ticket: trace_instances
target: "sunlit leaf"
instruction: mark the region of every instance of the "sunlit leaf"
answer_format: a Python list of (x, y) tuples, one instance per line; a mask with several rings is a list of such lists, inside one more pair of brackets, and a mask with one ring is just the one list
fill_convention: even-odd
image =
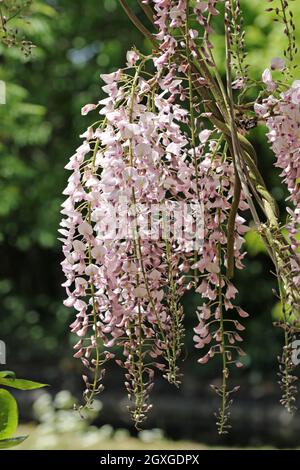
[(0, 385), (17, 389), (22, 390), (31, 390), (41, 388), (49, 385), (43, 384), (41, 383), (23, 379), (9, 378), (2, 378), (0, 375)]
[(7, 439), (13, 436), (17, 429), (18, 423), (18, 412), (17, 403), (14, 397), (6, 390), (0, 388), (0, 439)]
[(0, 371), (0, 378), (10, 378), (14, 379), (15, 377), (15, 373), (12, 371)]

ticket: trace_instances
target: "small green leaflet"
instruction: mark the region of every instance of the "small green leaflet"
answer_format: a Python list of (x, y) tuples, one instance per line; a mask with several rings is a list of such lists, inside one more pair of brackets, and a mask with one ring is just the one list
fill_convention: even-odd
[(22, 443), (28, 437), (27, 435), (25, 436), (21, 436), (13, 438), (0, 440), (0, 449), (4, 449), (16, 446)]
[(12, 371), (0, 371), (0, 378), (14, 378), (16, 377), (14, 372)]
[(3, 377), (2, 377), (0, 373), (0, 385), (17, 389), (22, 390), (31, 390), (41, 388), (47, 386), (47, 384), (44, 384), (28, 380), (22, 379)]

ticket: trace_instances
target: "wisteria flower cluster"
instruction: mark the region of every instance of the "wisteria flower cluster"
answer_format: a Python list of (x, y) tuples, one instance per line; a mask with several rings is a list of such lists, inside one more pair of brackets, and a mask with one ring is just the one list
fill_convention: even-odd
[[(289, 216), (286, 226), (293, 256), (290, 257), (291, 284), (298, 290), (300, 289), (300, 258), (297, 254), (297, 250), (299, 246), (297, 239), (300, 221), (300, 129), (300, 81), (295, 81), (290, 88), (280, 94), (279, 97), (271, 96), (264, 100), (263, 105), (257, 105), (257, 111), (265, 121), (269, 131), (267, 135), (273, 151), (276, 156), (275, 166), (280, 168), (282, 180), (286, 185), (290, 195), (287, 200), (292, 207), (287, 208)], [(294, 305), (295, 309), (299, 310), (300, 305)]]
[[(263, 239), (276, 269), (284, 317), (279, 325), (284, 329), (285, 345), (280, 364), (282, 402), (289, 410), (293, 409), (295, 387), (291, 359), (291, 342), (298, 330), (300, 273), (297, 236), (300, 219), (299, 183), (300, 179), (299, 151), (300, 135), (300, 81), (284, 88), (272, 78), (272, 71), (267, 68), (258, 87), (260, 99), (253, 105), (247, 104), (247, 89), (254, 86), (247, 74), (245, 42), (241, 24), (242, 13), (239, 1), (142, 0), (138, 2), (153, 27), (153, 31), (148, 30), (124, 0), (119, 1), (134, 24), (152, 44), (153, 53), (147, 56), (135, 49), (128, 51), (126, 67), (101, 77), (106, 97), (97, 103), (83, 106), (82, 115), (96, 111), (100, 117), (82, 136), (83, 142), (66, 166), (71, 173), (64, 194), (61, 229), (64, 257), (62, 264), (67, 295), (65, 305), (77, 312), (70, 329), (78, 338), (74, 355), (82, 361), (90, 373), (84, 376), (86, 406), (91, 406), (95, 395), (101, 391), (107, 362), (113, 359), (125, 370), (125, 384), (131, 404), (130, 410), (136, 426), (140, 425), (151, 406), (148, 400), (157, 370), (170, 382), (178, 386), (181, 380), (179, 365), (184, 338), (182, 295), (192, 289), (200, 297), (200, 304), (195, 313), (194, 342), (199, 354), (198, 362), (203, 365), (216, 356), (220, 359), (221, 383), (213, 388), (222, 400), (216, 417), (219, 434), (228, 432), (232, 395), (239, 387), (229, 388), (231, 367), (242, 367), (245, 353), (241, 346), (244, 320), (249, 315), (237, 303), (237, 290), (233, 282), (236, 271), (244, 268), (244, 237), (250, 220)], [(288, 221), (283, 225), (279, 222), (278, 209), (258, 169), (256, 152), (247, 138), (248, 130), (262, 121), (269, 127), (268, 137), (289, 192)], [(212, 40), (214, 17), (225, 11), (226, 85), (221, 79), (215, 62)], [(274, 57), (271, 68), (286, 74), (287, 66), (284, 59)]]

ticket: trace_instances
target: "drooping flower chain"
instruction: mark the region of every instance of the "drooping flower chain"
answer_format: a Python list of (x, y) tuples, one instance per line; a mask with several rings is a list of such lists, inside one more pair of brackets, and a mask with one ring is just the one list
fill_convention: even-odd
[[(153, 385), (154, 370), (158, 368), (171, 383), (179, 384), (180, 376), (177, 361), (180, 356), (183, 338), (183, 312), (180, 299), (185, 291), (193, 287), (203, 300), (198, 310), (199, 325), (195, 327), (195, 346), (205, 351), (198, 363), (205, 363), (214, 356), (220, 356), (222, 365), (222, 384), (214, 389), (222, 397), (217, 424), (220, 433), (227, 432), (231, 394), (238, 389), (228, 390), (229, 365), (234, 364), (239, 368), (242, 364), (239, 358), (245, 354), (238, 344), (242, 341), (240, 334), (244, 327), (238, 319), (249, 315), (234, 304), (237, 291), (228, 275), (228, 262), (239, 269), (243, 267), (243, 235), (247, 229), (240, 213), (249, 208), (242, 190), (239, 195), (236, 212), (231, 212), (237, 178), (227, 138), (218, 128), (206, 129), (203, 119), (208, 115), (197, 93), (197, 87), (209, 86), (205, 69), (202, 77), (194, 58), (207, 66), (215, 67), (210, 39), (212, 17), (218, 14), (216, 0), (190, 2), (186, 0), (142, 0), (153, 8), (158, 48), (152, 57), (145, 57), (136, 51), (128, 51), (126, 64), (134, 73), (125, 69), (102, 77), (106, 84), (103, 88), (108, 97), (95, 105), (85, 105), (83, 114), (98, 108), (104, 118), (90, 127), (83, 136), (84, 141), (66, 168), (73, 171), (64, 194), (68, 197), (63, 206), (62, 230), (65, 259), (62, 264), (67, 280), (65, 284), (68, 296), (64, 304), (74, 307), (78, 313), (70, 329), (79, 337), (75, 354), (92, 372), (93, 379), (83, 376), (86, 383), (85, 399), (90, 406), (95, 394), (101, 391), (105, 363), (114, 356), (117, 346), (123, 349), (123, 358), (116, 362), (125, 369), (126, 387), (133, 404), (131, 410), (135, 424), (140, 425), (149, 409), (149, 393)], [(203, 235), (197, 246), (185, 237), (179, 239), (175, 232), (176, 217), (172, 215), (176, 204), (202, 205)], [(155, 219), (158, 237), (149, 237), (147, 221), (152, 217), (153, 205), (160, 207)], [(121, 227), (129, 229), (122, 235), (112, 230), (114, 214), (119, 222), (125, 212), (129, 216)], [(241, 69), (237, 72), (235, 88), (241, 88), (245, 85)], [(165, 219), (160, 210), (168, 214), (168, 236), (160, 236), (165, 229)], [(298, 282), (298, 265), (293, 269), (292, 289)], [(288, 225), (295, 244), (295, 219)], [(266, 76), (270, 92), (274, 89), (272, 78)], [(233, 240), (233, 253), (229, 252), (228, 236)], [(283, 279), (290, 269), (284, 266)], [(155, 72), (148, 67), (152, 60)], [(280, 254), (282, 239), (277, 242)], [(199, 36), (199, 24), (204, 36)], [(238, 33), (235, 24), (232, 35)]]

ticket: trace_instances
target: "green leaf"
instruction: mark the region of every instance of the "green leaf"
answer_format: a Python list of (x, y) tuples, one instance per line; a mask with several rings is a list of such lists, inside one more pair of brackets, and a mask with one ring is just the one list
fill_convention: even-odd
[(13, 436), (17, 429), (18, 423), (18, 410), (17, 403), (14, 397), (6, 390), (0, 388), (0, 439), (7, 439)]
[[(282, 304), (281, 302), (277, 302), (273, 308), (271, 314), (272, 314), (272, 318), (276, 320), (281, 322), (285, 320)], [(287, 323), (292, 325), (296, 323), (297, 325), (297, 317), (292, 313), (293, 314), (289, 315), (288, 314)], [(290, 308), (287, 304), (285, 309), (287, 312), (291, 309)]]
[(26, 439), (28, 438), (28, 435), (24, 436), (20, 436), (13, 438), (0, 440), (0, 449), (4, 449), (16, 446), (20, 444)]
[(41, 383), (23, 379), (9, 378), (2, 378), (0, 375), (0, 385), (17, 389), (22, 390), (31, 390), (41, 388), (49, 385), (46, 384)]
[(22, 112), (23, 114), (27, 114), (39, 116), (44, 116), (46, 112), (46, 110), (44, 106), (28, 103), (22, 103)]
[(15, 373), (12, 371), (0, 371), (0, 378), (15, 378)]
[(246, 250), (251, 256), (255, 256), (260, 253), (267, 253), (267, 250), (265, 245), (260, 235), (254, 230), (250, 230), (245, 234), (245, 238), (246, 244), (245, 243)]
[(31, 11), (33, 11), (35, 13), (39, 13), (53, 18), (57, 13), (56, 10), (49, 5), (42, 4), (35, 2), (31, 7)]

